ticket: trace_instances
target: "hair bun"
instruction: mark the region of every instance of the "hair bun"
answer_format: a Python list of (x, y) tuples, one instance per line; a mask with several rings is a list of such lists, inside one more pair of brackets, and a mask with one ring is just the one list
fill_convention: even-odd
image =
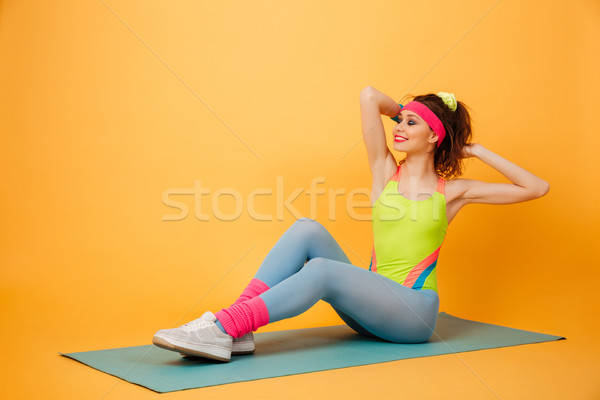
[(455, 112), (457, 108), (457, 102), (455, 97), (453, 93), (441, 92), (440, 92), (436, 95), (438, 96), (442, 99), (445, 104), (451, 109), (451, 111)]

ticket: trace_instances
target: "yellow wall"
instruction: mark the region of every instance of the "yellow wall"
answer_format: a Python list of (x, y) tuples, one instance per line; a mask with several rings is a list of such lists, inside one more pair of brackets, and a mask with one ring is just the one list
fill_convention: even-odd
[[(344, 206), (352, 189), (370, 189), (370, 176), (361, 136), (358, 94), (369, 84), (399, 100), (405, 93), (452, 92), (473, 109), (474, 140), (550, 182), (550, 194), (535, 201), (503, 206), (467, 205), (452, 222), (437, 267), (442, 310), (461, 317), (568, 336), (588, 334), (595, 324), (589, 313), (599, 308), (595, 286), (599, 277), (595, 252), (599, 229), (600, 192), (595, 183), (598, 145), (600, 7), (596, 1), (553, 2), (475, 1), (447, 2), (158, 2), (112, 1), (3, 1), (0, 10), (0, 101), (2, 190), (1, 285), (3, 328), (43, 329), (39, 343), (47, 351), (80, 351), (149, 343), (156, 329), (171, 327), (231, 304), (249, 281), (271, 247), (296, 218), (287, 210), (277, 219), (277, 181), (282, 180), (284, 198), (298, 188), (304, 191), (293, 204), (303, 216), (315, 218), (328, 228), (356, 266), (368, 267), (372, 236), (370, 221), (350, 218)], [(343, 322), (322, 302), (301, 316), (264, 327), (263, 331), (339, 324)], [(192, 190), (196, 181), (209, 190), (200, 207), (210, 220), (197, 220), (193, 195), (171, 195), (169, 199), (187, 204), (189, 215), (181, 221), (164, 220), (180, 212), (162, 202), (166, 192)], [(232, 222), (217, 219), (210, 203), (218, 190), (238, 191), (243, 211)], [(478, 160), (469, 160), (464, 178), (509, 182), (501, 174)], [(247, 196), (255, 189), (273, 190), (271, 195), (255, 197), (256, 212), (273, 215), (269, 222), (251, 218)], [(327, 194), (318, 196), (314, 216), (307, 191), (316, 179)], [(217, 197), (222, 213), (234, 213), (233, 197)], [(333, 200), (337, 213), (334, 222), (329, 217)], [(344, 190), (335, 199), (329, 190)], [(385, 117), (388, 133), (394, 123)]]

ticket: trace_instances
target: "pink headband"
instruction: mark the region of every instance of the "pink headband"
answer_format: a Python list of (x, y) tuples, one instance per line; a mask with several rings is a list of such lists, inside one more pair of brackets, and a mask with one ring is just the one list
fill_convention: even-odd
[(443, 124), (440, 120), (428, 107), (421, 103), (416, 101), (409, 101), (401, 110), (413, 111), (419, 115), (431, 128), (437, 135), (438, 137), (437, 147), (439, 148), (440, 144), (444, 139), (446, 135), (446, 132)]

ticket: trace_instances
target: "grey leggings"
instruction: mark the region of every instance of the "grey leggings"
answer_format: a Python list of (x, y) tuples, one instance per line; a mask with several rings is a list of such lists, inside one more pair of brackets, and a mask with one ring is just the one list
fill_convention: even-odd
[(399, 343), (418, 343), (427, 341), (431, 336), (436, 325), (439, 306), (439, 295), (433, 290), (414, 290), (376, 273), (353, 265), (332, 236), (319, 222), (308, 218), (300, 218), (283, 234), (267, 255), (254, 277), (268, 285), (270, 289), (260, 295), (269, 310), (269, 323), (299, 315), (321, 300), (329, 303), (346, 324), (360, 334)]

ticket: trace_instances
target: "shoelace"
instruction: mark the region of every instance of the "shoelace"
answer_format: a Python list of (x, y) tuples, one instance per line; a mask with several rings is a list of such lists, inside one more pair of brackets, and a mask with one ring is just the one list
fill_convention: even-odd
[(180, 327), (186, 331), (191, 331), (199, 329), (210, 326), (212, 322), (201, 318), (194, 320), (187, 323)]

